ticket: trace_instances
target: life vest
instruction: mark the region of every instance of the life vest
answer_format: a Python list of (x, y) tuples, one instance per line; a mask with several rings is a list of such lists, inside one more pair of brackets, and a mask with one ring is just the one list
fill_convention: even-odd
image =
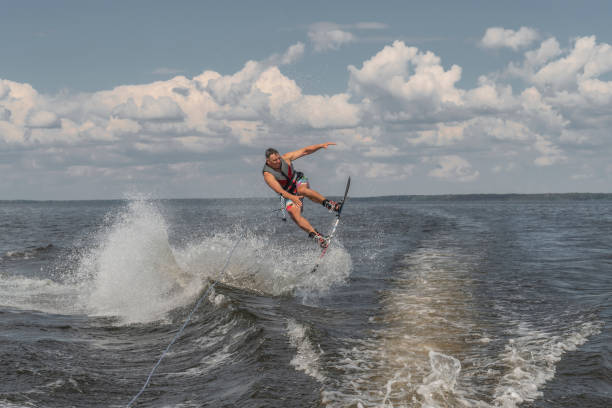
[(296, 171), (293, 169), (293, 165), (289, 165), (282, 157), (280, 158), (281, 164), (280, 170), (276, 170), (267, 165), (267, 162), (264, 166), (262, 172), (268, 172), (272, 174), (279, 183), (283, 189), (291, 194), (297, 194), (297, 181), (303, 176), (303, 172)]

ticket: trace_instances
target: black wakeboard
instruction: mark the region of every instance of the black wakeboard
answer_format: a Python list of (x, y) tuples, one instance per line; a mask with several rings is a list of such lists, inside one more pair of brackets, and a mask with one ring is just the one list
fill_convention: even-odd
[(311, 272), (312, 273), (316, 272), (320, 264), (321, 260), (325, 255), (334, 236), (341, 217), (341, 213), (345, 204), (347, 199), (350, 186), (351, 179), (349, 175), (346, 186), (344, 195), (337, 213), (336, 214), (336, 218), (332, 227), (331, 231), (326, 240), (326, 246), (322, 250), (317, 262)]

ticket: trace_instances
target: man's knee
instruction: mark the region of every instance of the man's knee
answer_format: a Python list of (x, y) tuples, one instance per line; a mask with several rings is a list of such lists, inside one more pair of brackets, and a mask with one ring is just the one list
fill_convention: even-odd
[(295, 219), (301, 217), (301, 210), (294, 204), (293, 204), (288, 207), (287, 206), (287, 211), (293, 219)]
[(316, 197), (316, 192), (308, 187), (305, 186), (300, 189), (298, 187), (298, 194), (309, 198), (311, 199), (314, 197)]

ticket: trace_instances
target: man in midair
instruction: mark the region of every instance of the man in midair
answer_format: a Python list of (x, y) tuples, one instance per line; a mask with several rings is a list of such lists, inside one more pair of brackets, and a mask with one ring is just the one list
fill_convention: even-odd
[(322, 148), (327, 149), (328, 146), (336, 144), (332, 142), (308, 146), (292, 152), (287, 153), (281, 156), (278, 151), (273, 148), (267, 149), (265, 153), (266, 157), (266, 162), (263, 168), (263, 173), (264, 179), (271, 189), (282, 196), (286, 199), (286, 210), (297, 225), (305, 231), (323, 247), (327, 247), (327, 239), (316, 230), (302, 214), (303, 198), (306, 197), (315, 202), (321, 204), (330, 211), (339, 211), (340, 204), (327, 199), (317, 192), (309, 187), (308, 179), (302, 174), (304, 173), (294, 170), (292, 162), (297, 159), (315, 152)]

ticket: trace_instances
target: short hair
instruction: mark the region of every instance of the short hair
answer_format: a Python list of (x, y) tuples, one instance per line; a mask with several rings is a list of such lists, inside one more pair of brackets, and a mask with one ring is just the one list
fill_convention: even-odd
[(275, 154), (279, 154), (279, 153), (276, 149), (272, 148), (268, 148), (265, 152), (266, 159), (267, 157), (268, 159), (271, 155)]

